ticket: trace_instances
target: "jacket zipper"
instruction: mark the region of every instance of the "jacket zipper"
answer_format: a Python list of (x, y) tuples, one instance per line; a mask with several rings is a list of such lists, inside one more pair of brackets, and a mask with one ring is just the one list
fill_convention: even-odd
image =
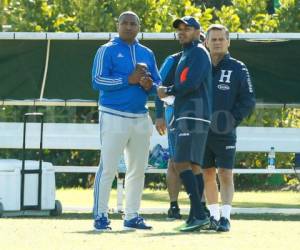
[(128, 45), (130, 50), (131, 57), (133, 65), (134, 69), (136, 65), (136, 63), (135, 50), (135, 46), (133, 45)]

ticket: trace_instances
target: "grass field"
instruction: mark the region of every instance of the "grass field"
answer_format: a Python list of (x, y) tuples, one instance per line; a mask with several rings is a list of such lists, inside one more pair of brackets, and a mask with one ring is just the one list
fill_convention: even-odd
[(168, 222), (160, 215), (147, 215), (148, 221), (153, 225), (154, 229), (146, 232), (142, 231), (130, 232), (126, 232), (122, 231), (122, 221), (120, 216), (113, 216), (112, 225), (114, 231), (103, 233), (96, 233), (92, 231), (92, 223), (90, 214), (65, 214), (58, 218), (24, 218), (0, 219), (0, 249), (7, 250), (32, 250), (36, 249), (43, 250), (77, 249), (84, 250), (96, 249), (105, 250), (123, 249), (128, 250), (133, 250), (138, 249), (142, 250), (171, 249), (181, 250), (186, 249), (190, 250), (195, 249), (234, 250), (264, 250), (268, 249), (277, 250), (299, 250), (300, 228), (300, 216), (284, 216), (280, 215), (272, 216), (233, 216), (232, 221), (232, 230), (228, 233), (202, 232), (188, 233), (178, 233), (173, 229), (181, 222)]
[[(233, 206), (238, 207), (262, 207), (285, 208), (300, 208), (300, 192), (283, 192), (279, 191), (269, 192), (261, 192), (236, 192), (234, 198)], [(57, 192), (57, 198), (62, 201), (63, 205), (70, 206), (92, 206), (93, 198), (93, 189), (59, 189)], [(143, 194), (142, 203), (142, 207), (169, 207), (168, 195), (166, 190), (160, 191), (155, 191), (146, 189)], [(189, 206), (189, 202), (187, 196), (184, 192), (180, 193), (179, 203), (183, 206)], [(116, 204), (116, 192), (114, 189), (111, 194), (110, 201), (110, 206), (115, 208)]]
[[(104, 233), (96, 233), (92, 231), (92, 221), (90, 213), (65, 213), (59, 217), (31, 218), (0, 218), (0, 250), (32, 250), (36, 249), (43, 250), (77, 249), (84, 250), (98, 249), (103, 250), (124, 250), (146, 249), (155, 250), (166, 250), (170, 249), (181, 250), (205, 249), (222, 250), (264, 250), (268, 249), (277, 250), (299, 250), (300, 228), (300, 215), (233, 215), (232, 220), (232, 230), (228, 233), (203, 232), (185, 233), (179, 233), (173, 229), (183, 222), (170, 222), (165, 220), (165, 215), (145, 215), (148, 221), (155, 228), (150, 231), (122, 232), (122, 220), (120, 215), (111, 215), (113, 231)], [(235, 204), (242, 207), (266, 206), (271, 207), (299, 207), (299, 193), (287, 192), (261, 192), (255, 193), (245, 192), (236, 194)], [(73, 206), (91, 206), (92, 190), (73, 190), (58, 190), (57, 197), (64, 205)], [(166, 191), (154, 192), (146, 190), (143, 200), (143, 206), (168, 206)], [(187, 201), (183, 193), (179, 202), (187, 205)], [(115, 204), (115, 195), (113, 191), (111, 203)]]

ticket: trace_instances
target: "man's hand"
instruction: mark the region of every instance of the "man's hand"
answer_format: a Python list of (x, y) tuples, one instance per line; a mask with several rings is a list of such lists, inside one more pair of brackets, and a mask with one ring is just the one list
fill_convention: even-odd
[(146, 76), (146, 74), (138, 70), (135, 70), (128, 78), (129, 85), (130, 84), (139, 84), (139, 83), (141, 79), (141, 78)]
[(140, 83), (142, 77), (146, 77), (147, 75), (147, 65), (143, 64), (136, 64), (135, 70), (134, 71), (128, 78), (128, 82), (131, 84), (139, 84), (139, 81)]
[(167, 88), (168, 87), (160, 86), (159, 86), (157, 90), (157, 93), (160, 99), (164, 98), (168, 96), (165, 92)]
[(151, 77), (148, 76), (144, 77), (145, 76), (141, 77), (140, 84), (144, 89), (145, 91), (149, 91), (152, 87), (153, 85), (153, 81)]
[(163, 118), (160, 118), (156, 119), (155, 125), (156, 129), (160, 135), (164, 135), (166, 130), (166, 124), (164, 119)]

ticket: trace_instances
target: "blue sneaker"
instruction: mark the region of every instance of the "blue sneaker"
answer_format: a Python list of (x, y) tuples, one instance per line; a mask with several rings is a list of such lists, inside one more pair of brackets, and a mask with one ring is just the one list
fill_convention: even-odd
[(109, 231), (113, 229), (109, 226), (110, 224), (110, 219), (109, 221), (108, 217), (102, 216), (103, 217), (96, 218), (94, 222), (94, 230), (99, 232), (104, 231)]
[(146, 224), (143, 217), (139, 216), (136, 217), (130, 220), (124, 220), (124, 230), (134, 230), (139, 229), (148, 230), (152, 229), (152, 226)]
[(220, 232), (226, 232), (230, 231), (230, 222), (227, 218), (223, 217), (221, 217), (219, 223), (219, 225), (217, 231)]

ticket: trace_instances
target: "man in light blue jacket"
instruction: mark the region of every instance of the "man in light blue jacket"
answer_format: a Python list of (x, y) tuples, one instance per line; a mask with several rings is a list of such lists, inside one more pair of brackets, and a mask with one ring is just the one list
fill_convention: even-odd
[(125, 180), (126, 203), (125, 212), (124, 229), (128, 230), (143, 229), (151, 229), (152, 227), (146, 224), (144, 220), (138, 213), (140, 206), (142, 192), (144, 185), (144, 173), (148, 163), (148, 159), (150, 140), (153, 125), (146, 106), (147, 99), (149, 94), (156, 91), (156, 87), (161, 81), (158, 71), (154, 55), (152, 51), (139, 43), (136, 37), (139, 31), (140, 25), (139, 17), (134, 12), (126, 11), (119, 16), (118, 23), (118, 29), (119, 37), (113, 39), (99, 48), (94, 60), (92, 75), (92, 80), (93, 88), (99, 91), (99, 114), (101, 149), (101, 154), (100, 165), (96, 175), (94, 187), (94, 229), (97, 231), (104, 231), (111, 230), (110, 223), (108, 216), (108, 203), (112, 183), (115, 176), (120, 158), (124, 150), (127, 169)]

